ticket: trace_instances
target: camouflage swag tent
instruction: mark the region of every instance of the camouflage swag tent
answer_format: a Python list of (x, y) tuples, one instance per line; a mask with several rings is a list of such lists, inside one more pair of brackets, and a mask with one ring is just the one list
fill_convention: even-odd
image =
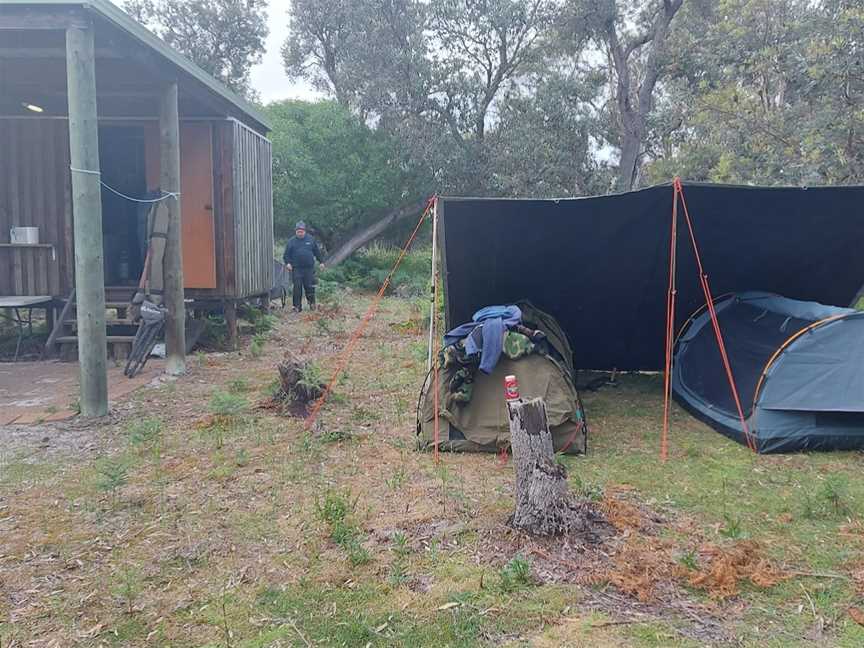
[[(521, 310), (523, 327), (542, 333), (532, 339), (514, 330), (507, 330), (504, 335), (502, 353), (490, 374), (478, 371), (478, 355), (466, 356), (461, 344), (445, 346), (438, 356), (438, 375), (439, 449), (460, 452), (494, 452), (510, 448), (509, 422), (503, 388), (505, 375), (516, 375), (522, 398), (542, 397), (546, 401), (548, 419), (556, 452), (585, 453), (587, 445), (587, 429), (583, 408), (576, 389), (572, 350), (563, 330), (554, 318), (527, 302), (521, 302), (516, 305)], [(435, 401), (433, 389), (434, 372), (429, 372), (420, 394), (417, 413), (418, 443), (421, 449), (433, 449), (435, 437)]]

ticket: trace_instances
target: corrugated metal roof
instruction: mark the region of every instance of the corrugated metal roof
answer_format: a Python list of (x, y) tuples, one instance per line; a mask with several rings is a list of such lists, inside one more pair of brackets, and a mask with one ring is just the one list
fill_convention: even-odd
[(229, 102), (250, 119), (269, 130), (270, 123), (261, 110), (228, 88), (222, 83), (172, 48), (118, 7), (108, 0), (0, 0), (0, 6), (16, 5), (21, 6), (75, 6), (94, 12), (146, 46), (156, 51), (170, 62), (200, 82), (216, 95)]

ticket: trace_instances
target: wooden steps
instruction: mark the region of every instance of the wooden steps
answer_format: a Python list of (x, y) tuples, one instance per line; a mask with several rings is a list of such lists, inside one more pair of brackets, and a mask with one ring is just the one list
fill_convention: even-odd
[[(106, 337), (108, 356), (116, 362), (125, 361), (131, 351), (138, 325), (131, 318), (133, 289), (125, 287), (106, 287)], [(55, 320), (55, 325), (45, 349), (45, 355), (54, 355), (58, 348), (61, 361), (76, 361), (78, 344), (75, 296), (74, 290), (68, 298), (55, 300), (56, 308), (61, 311)], [(189, 353), (206, 328), (206, 319), (186, 318), (186, 352)]]
[[(116, 361), (125, 360), (130, 353), (138, 326), (131, 318), (131, 300), (135, 288), (108, 286), (106, 290), (106, 338), (108, 355)], [(58, 300), (58, 306), (63, 309), (56, 321), (55, 328), (46, 347), (46, 354), (51, 354), (59, 347), (61, 360), (72, 361), (77, 360), (77, 349), (78, 345), (75, 292), (66, 299)]]
[[(135, 335), (109, 335), (105, 337), (109, 344), (126, 343), (130, 344), (135, 340)], [(56, 342), (60, 344), (77, 344), (78, 339), (77, 336), (62, 336), (57, 338)]]
[[(126, 318), (106, 318), (106, 327), (129, 326), (138, 326), (128, 317)], [(74, 328), (77, 327), (77, 320), (73, 318), (64, 320), (64, 324)]]
[[(105, 306), (106, 310), (127, 311), (131, 306), (131, 302), (106, 301)], [(63, 299), (58, 301), (61, 304), (65, 304), (67, 300)], [(74, 300), (70, 308), (75, 310), (75, 305)]]

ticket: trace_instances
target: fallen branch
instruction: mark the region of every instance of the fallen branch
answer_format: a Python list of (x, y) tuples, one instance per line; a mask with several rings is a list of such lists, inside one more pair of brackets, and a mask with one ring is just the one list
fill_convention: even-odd
[(418, 202), (392, 210), (379, 220), (357, 232), (335, 250), (326, 261), (327, 266), (334, 266), (342, 262), (357, 250), (379, 236), (391, 226), (410, 216), (419, 214), (427, 204), (426, 199)]

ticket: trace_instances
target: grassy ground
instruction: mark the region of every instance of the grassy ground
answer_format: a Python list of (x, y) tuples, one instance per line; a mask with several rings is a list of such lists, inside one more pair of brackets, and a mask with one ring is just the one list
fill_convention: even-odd
[(651, 377), (625, 377), (617, 386), (584, 395), (591, 431), (588, 456), (566, 459), (573, 489), (595, 500), (615, 524), (615, 537), (599, 547), (534, 542), (510, 531), (505, 522), (512, 505), (512, 465), (486, 455), (444, 455), (440, 466), (414, 449), (413, 419), (426, 350), (416, 304), (388, 298), (315, 427), (257, 406), (272, 392), (278, 359), (286, 348), (316, 362), (326, 376), (369, 302), (366, 298), (342, 297), (338, 310), (313, 317), (285, 317), (241, 352), (191, 357), (189, 376), (181, 381), (137, 392), (124, 412), (92, 430), (102, 449), (97, 457), (82, 453), (43, 461), (33, 449), (8, 449), (0, 460), (0, 644), (4, 646), (479, 646), (864, 646), (864, 629), (853, 620), (864, 586), (861, 453), (757, 457), (675, 410), (669, 462), (657, 461), (661, 385)]

